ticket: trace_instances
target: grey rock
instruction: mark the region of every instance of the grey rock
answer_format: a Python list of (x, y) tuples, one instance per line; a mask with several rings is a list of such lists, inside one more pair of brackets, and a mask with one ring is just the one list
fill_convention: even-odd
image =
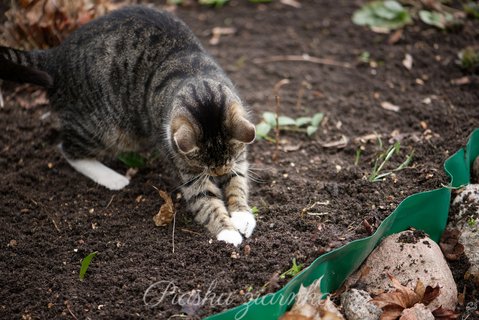
[(401, 320), (403, 317), (409, 319), (432, 320), (435, 320), (435, 318), (431, 310), (430, 310), (423, 304), (416, 304), (412, 307), (407, 309), (404, 309), (401, 315)]
[(352, 289), (341, 294), (341, 305), (343, 309), (345, 315), (348, 320), (379, 320), (382, 313), (382, 310), (369, 301), (372, 299), (368, 292), (362, 290)]
[(387, 274), (389, 274), (396, 278), (401, 284), (414, 290), (419, 279), (424, 286), (441, 287), (440, 295), (427, 305), (428, 309), (433, 310), (441, 306), (448, 309), (455, 309), (457, 302), (457, 288), (451, 272), (439, 247), (435, 242), (422, 232), (408, 230), (385, 238), (381, 243), (369, 256), (363, 264), (345, 283), (346, 288), (351, 287), (360, 287), (373, 296), (381, 293), (395, 290)]

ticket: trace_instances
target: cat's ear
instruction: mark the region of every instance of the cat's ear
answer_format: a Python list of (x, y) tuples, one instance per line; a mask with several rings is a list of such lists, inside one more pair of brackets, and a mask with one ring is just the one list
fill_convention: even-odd
[(178, 148), (182, 153), (187, 154), (191, 153), (197, 150), (198, 148), (196, 144), (196, 135), (191, 125), (187, 122), (183, 122), (174, 129), (173, 134), (173, 138), (175, 143)]
[(232, 135), (233, 139), (237, 140), (243, 143), (248, 144), (252, 143), (255, 139), (256, 134), (254, 125), (244, 117), (239, 117), (241, 118), (236, 118), (233, 122), (232, 127), (233, 125)]
[(244, 110), (241, 105), (235, 103), (231, 106), (230, 117), (230, 124), (232, 132), (232, 138), (243, 143), (249, 144), (253, 142), (255, 139), (256, 134), (255, 127), (252, 123), (243, 116)]

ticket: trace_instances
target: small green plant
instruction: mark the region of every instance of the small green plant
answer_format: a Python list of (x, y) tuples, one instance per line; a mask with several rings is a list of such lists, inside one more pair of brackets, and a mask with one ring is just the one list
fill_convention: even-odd
[(479, 19), (479, 3), (475, 1), (471, 1), (463, 5), (463, 9), (466, 14), (471, 17), (477, 19)]
[(254, 216), (258, 216), (259, 212), (259, 209), (255, 206), (254, 205), (251, 209), (251, 211)]
[(303, 264), (297, 264), (296, 259), (297, 258), (293, 258), (292, 261), (292, 267), (280, 275), (279, 278), (282, 279), (286, 278), (286, 276), (294, 277), (298, 274), (300, 273), (303, 268)]
[(447, 28), (449, 26), (455, 23), (455, 20), (452, 14), (447, 12), (430, 11), (424, 10), (420, 10), (419, 12), (419, 16), (420, 20), (426, 24), (437, 27), (438, 28), (443, 30)]
[(230, 0), (199, 0), (199, 3), (203, 5), (207, 5), (216, 7), (220, 7), (227, 3)]
[(466, 70), (473, 71), (477, 68), (479, 68), (479, 50), (477, 50), (472, 47), (466, 47), (466, 48), (460, 51), (458, 55), (459, 58), (458, 63), (460, 67)]
[(367, 51), (363, 51), (359, 56), (358, 58), (360, 62), (368, 64), (371, 60), (371, 57), (370, 52)]
[(121, 153), (118, 157), (118, 159), (124, 163), (126, 165), (131, 168), (141, 168), (145, 167), (146, 163), (146, 159), (139, 154), (134, 152), (124, 152), (126, 153)]
[(384, 1), (376, 1), (364, 4), (360, 9), (354, 12), (352, 19), (353, 23), (360, 25), (365, 25), (374, 28), (382, 29), (386, 31), (402, 28), (408, 24), (412, 23), (412, 19), (408, 10), (401, 5), (398, 1), (390, 0)]
[(284, 116), (279, 116), (272, 112), (263, 112), (263, 119), (256, 127), (256, 135), (258, 140), (264, 139), (271, 142), (276, 142), (274, 138), (268, 135), (272, 129), (278, 127), (282, 131), (305, 132), (308, 136), (312, 136), (317, 130), (324, 116), (324, 113), (317, 113), (311, 117), (301, 117), (294, 119), (290, 117)]
[(98, 252), (94, 251), (96, 252), (93, 252), (88, 255), (82, 260), (81, 265), (79, 276), (81, 281), (83, 281), (86, 273), (92, 260), (97, 254)]
[(469, 227), (473, 228), (475, 227), (477, 223), (476, 219), (472, 216), (470, 216), (469, 218), (468, 216), (467, 223), (469, 226)]
[[(408, 166), (411, 162), (413, 157), (414, 151), (413, 151), (406, 157), (405, 161), (395, 168), (389, 171), (381, 173), (381, 172), (386, 164), (395, 154), (399, 154), (400, 150), (400, 142), (396, 142), (395, 144), (389, 146), (386, 150), (381, 152), (375, 159), (372, 171), (369, 177), (369, 181), (374, 182), (382, 181), (386, 177), (395, 172), (402, 170)], [(379, 137), (378, 140), (380, 150), (384, 150), (382, 140)]]

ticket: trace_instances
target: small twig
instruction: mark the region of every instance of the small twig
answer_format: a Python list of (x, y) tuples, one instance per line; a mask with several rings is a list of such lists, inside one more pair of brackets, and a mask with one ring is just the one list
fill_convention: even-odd
[(0, 87), (0, 108), (3, 109), (4, 107), (4, 102), (3, 95)]
[(175, 234), (176, 218), (176, 211), (173, 216), (173, 222), (172, 239), (172, 253), (175, 253)]
[(62, 232), (61, 231), (58, 226), (54, 219), (52, 217), (51, 220), (55, 228), (58, 232)]
[(275, 108), (275, 118), (276, 122), (275, 131), (275, 150), (273, 154), (272, 160), (277, 162), (279, 150), (279, 131), (280, 133), (279, 126), (279, 109), (280, 99), (279, 95), (276, 95), (275, 97), (276, 101)]
[(184, 232), (189, 233), (196, 235), (200, 235), (202, 234), (197, 232), (184, 228), (179, 229)]
[(78, 320), (78, 319), (72, 311), (70, 307), (70, 303), (68, 302), (67, 301), (66, 306), (67, 308), (72, 317), (76, 320)]
[(336, 66), (346, 68), (350, 68), (352, 67), (350, 63), (340, 62), (331, 59), (325, 58), (312, 57), (307, 54), (301, 55), (281, 55), (273, 56), (265, 58), (256, 58), (252, 60), (254, 64), (259, 64), (275, 62), (289, 61), (304, 62), (308, 62), (325, 65)]
[(110, 206), (115, 196), (116, 195), (113, 195), (105, 208), (106, 209)]

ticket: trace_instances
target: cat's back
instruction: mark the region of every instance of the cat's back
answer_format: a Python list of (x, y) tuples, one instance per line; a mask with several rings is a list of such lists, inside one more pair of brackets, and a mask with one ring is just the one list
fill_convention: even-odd
[(140, 58), (152, 62), (161, 62), (172, 53), (184, 50), (203, 50), (201, 45), (190, 29), (180, 20), (170, 13), (156, 10), (143, 6), (129, 6), (112, 12), (83, 26), (73, 33), (61, 44), (51, 51), (49, 71), (59, 77), (79, 64), (84, 64), (92, 70), (106, 66), (117, 60), (135, 61)]
[[(185, 24), (171, 13), (157, 10), (143, 6), (138, 5), (136, 6), (131, 6), (116, 10), (85, 25), (70, 35), (63, 43), (60, 47), (73, 45), (87, 46), (92, 43), (120, 39), (129, 40), (134, 44), (138, 45), (140, 40), (144, 40), (149, 37), (148, 42), (141, 44), (153, 46), (161, 43), (161, 40), (175, 40), (175, 42), (185, 42), (192, 41), (196, 43), (197, 41), (193, 34)], [(123, 47), (123, 50), (128, 49), (128, 47)]]

